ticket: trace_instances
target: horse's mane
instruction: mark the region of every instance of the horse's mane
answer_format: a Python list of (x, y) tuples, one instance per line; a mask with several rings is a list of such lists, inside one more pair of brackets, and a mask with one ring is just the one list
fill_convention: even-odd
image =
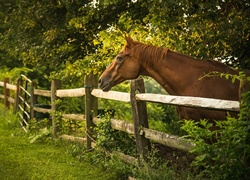
[(145, 62), (152, 61), (157, 62), (157, 60), (159, 60), (163, 58), (167, 54), (168, 50), (167, 48), (156, 47), (156, 46), (146, 44), (138, 42), (136, 42), (136, 44), (135, 53), (139, 55)]
[(185, 58), (191, 59), (194, 61), (201, 63), (207, 63), (207, 65), (211, 65), (218, 68), (225, 69), (225, 68), (228, 69), (229, 67), (222, 63), (218, 61), (212, 60), (205, 60), (197, 59), (191, 56), (177, 52), (172, 51), (167, 48), (164, 48), (146, 44), (139, 42), (135, 42), (135, 47), (136, 45), (135, 52), (135, 53), (139, 55), (148, 65), (147, 61), (152, 61), (156, 62), (164, 57), (166, 57), (167, 53), (170, 51), (174, 53), (178, 56)]

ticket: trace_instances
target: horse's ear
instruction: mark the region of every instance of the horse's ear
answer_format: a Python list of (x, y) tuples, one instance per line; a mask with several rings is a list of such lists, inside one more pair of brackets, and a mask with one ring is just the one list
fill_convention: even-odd
[(134, 45), (134, 41), (130, 36), (126, 36), (125, 34), (125, 39), (127, 43), (127, 46), (130, 47)]

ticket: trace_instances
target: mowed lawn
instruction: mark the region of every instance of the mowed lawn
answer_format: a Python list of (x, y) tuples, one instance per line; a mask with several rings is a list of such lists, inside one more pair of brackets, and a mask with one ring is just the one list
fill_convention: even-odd
[(108, 172), (93, 165), (90, 162), (80, 161), (73, 157), (67, 150), (67, 143), (59, 142), (45, 142), (47, 143), (38, 142), (30, 143), (30, 141), (15, 119), (15, 118), (10, 112), (5, 110), (1, 104), (0, 109), (0, 180), (28, 180), (32, 179), (37, 180), (81, 180), (95, 180), (116, 179), (112, 173), (113, 172)]

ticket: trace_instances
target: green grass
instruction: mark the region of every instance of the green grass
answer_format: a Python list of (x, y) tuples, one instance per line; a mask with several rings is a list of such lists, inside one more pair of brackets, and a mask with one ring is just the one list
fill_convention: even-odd
[(2, 105), (0, 105), (0, 179), (7, 180), (27, 180), (31, 179), (42, 180), (80, 180), (95, 180), (116, 179), (112, 173), (102, 168), (96, 166), (87, 161), (80, 161), (69, 153), (69, 150), (72, 145), (57, 140), (57, 141), (52, 140), (43, 142), (41, 141), (37, 141), (31, 144), (28, 136), (21, 128), (15, 116), (10, 111), (6, 111)]
[[(89, 151), (81, 145), (51, 138), (51, 134), (44, 133), (38, 130), (44, 129), (44, 125), (48, 124), (45, 122), (35, 123), (30, 126), (30, 131), (28, 134), (24, 132), (19, 123), (17, 118), (12, 112), (5, 109), (0, 102), (0, 180), (85, 180), (110, 180), (117, 179), (121, 180), (126, 179), (130, 176), (146, 180), (160, 180), (164, 179), (169, 180), (179, 180), (194, 179), (194, 176), (187, 169), (179, 170), (177, 172), (177, 166), (173, 166), (169, 167), (167, 162), (163, 161), (154, 156), (156, 152), (155, 150), (150, 153), (147, 160), (142, 162), (140, 167), (126, 164), (120, 160), (117, 156), (112, 155), (100, 146), (93, 151)], [(106, 131), (107, 135), (110, 136), (110, 132)]]

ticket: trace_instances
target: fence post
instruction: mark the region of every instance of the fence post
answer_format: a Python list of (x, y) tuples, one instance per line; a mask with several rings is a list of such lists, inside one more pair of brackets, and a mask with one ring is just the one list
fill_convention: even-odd
[(52, 80), (51, 85), (51, 109), (53, 114), (52, 117), (53, 134), (54, 137), (56, 137), (58, 132), (59, 132), (58, 121), (56, 115), (55, 117), (55, 113), (58, 108), (58, 107), (55, 101), (58, 99), (56, 95), (56, 91), (61, 88), (61, 81), (59, 80)]
[(18, 111), (19, 106), (19, 102), (20, 88), (20, 84), (21, 78), (18, 78), (16, 82), (16, 89), (15, 94), (14, 109), (14, 113), (17, 113)]
[(93, 116), (96, 116), (98, 112), (98, 103), (97, 98), (90, 94), (93, 88), (97, 88), (97, 76), (92, 74), (90, 75), (86, 75), (85, 78), (84, 83), (85, 81), (85, 112), (86, 122), (87, 144), (87, 148), (90, 149), (91, 149), (91, 143), (93, 140), (93, 129), (95, 125), (94, 126), (93, 120)]
[[(247, 102), (247, 98), (245, 98), (246, 93), (250, 91), (250, 82), (246, 79), (248, 78), (244, 78), (240, 80), (239, 97), (240, 103), (241, 115), (246, 121), (250, 121), (250, 111), (247, 107), (249, 102)], [(250, 166), (250, 153), (248, 152), (249, 153), (245, 155), (244, 160), (244, 165), (247, 170)], [(250, 130), (248, 130), (248, 134), (246, 140), (246, 144), (250, 144)], [(250, 176), (250, 172), (249, 171), (246, 175), (246, 177), (248, 177)], [(241, 110), (245, 109), (244, 110), (244, 111)]]
[(4, 103), (5, 107), (9, 109), (10, 107), (10, 101), (9, 103), (8, 99), (10, 95), (10, 91), (11, 90), (7, 89), (7, 83), (9, 83), (9, 78), (5, 78), (4, 81)]
[(34, 89), (36, 85), (36, 83), (32, 81), (31, 83), (30, 92), (30, 118), (33, 119), (34, 117), (35, 112), (34, 111), (35, 97), (34, 93)]
[(135, 133), (136, 143), (138, 153), (138, 157), (139, 163), (141, 157), (145, 159), (146, 156), (148, 152), (151, 148), (149, 139), (147, 139), (144, 137), (144, 133), (141, 127), (149, 128), (148, 127), (148, 119), (147, 115), (146, 102), (142, 101), (137, 101), (135, 96), (137, 91), (138, 92), (141, 93), (145, 93), (145, 90), (144, 83), (143, 79), (135, 79), (137, 80), (132, 80), (130, 86), (130, 95), (133, 114), (134, 124), (134, 129)]

